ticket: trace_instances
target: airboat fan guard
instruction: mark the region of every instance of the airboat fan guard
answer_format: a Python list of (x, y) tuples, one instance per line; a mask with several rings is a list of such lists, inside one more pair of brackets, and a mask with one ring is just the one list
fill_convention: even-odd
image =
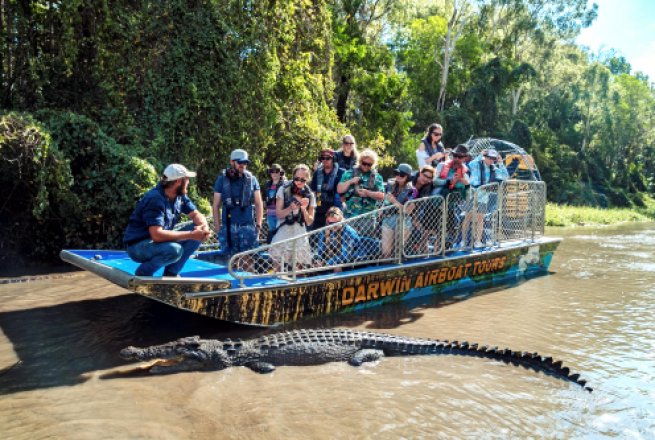
[(465, 144), (468, 148), (471, 155), (475, 157), (480, 154), (483, 150), (494, 149), (502, 156), (505, 165), (510, 173), (510, 179), (530, 181), (541, 181), (540, 173), (532, 157), (522, 148), (508, 141), (489, 138), (472, 139)]

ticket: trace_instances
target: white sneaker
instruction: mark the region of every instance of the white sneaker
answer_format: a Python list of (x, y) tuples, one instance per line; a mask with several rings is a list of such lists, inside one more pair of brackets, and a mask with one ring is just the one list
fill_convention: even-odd
[(485, 244), (481, 242), (476, 242), (474, 246), (476, 248), (484, 248), (485, 246)]

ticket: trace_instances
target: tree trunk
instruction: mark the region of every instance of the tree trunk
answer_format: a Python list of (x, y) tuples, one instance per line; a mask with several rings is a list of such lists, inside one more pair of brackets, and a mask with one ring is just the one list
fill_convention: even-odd
[(51, 58), (54, 58), (54, 37), (53, 14), (53, 0), (49, 0), (49, 9), (48, 13), (49, 27), (50, 49), (50, 54)]
[(451, 56), (454, 51), (456, 42), (461, 35), (464, 26), (469, 17), (465, 17), (459, 24), (459, 29), (453, 38), (453, 30), (457, 24), (461, 16), (457, 7), (457, 0), (455, 0), (453, 14), (448, 24), (448, 28), (446, 37), (441, 37), (444, 44), (444, 58), (442, 63), (435, 57), (435, 62), (441, 67), (442, 71), (440, 90), (437, 103), (437, 111), (439, 112), (443, 110), (445, 106), (445, 99), (447, 82), (449, 74), (449, 67)]

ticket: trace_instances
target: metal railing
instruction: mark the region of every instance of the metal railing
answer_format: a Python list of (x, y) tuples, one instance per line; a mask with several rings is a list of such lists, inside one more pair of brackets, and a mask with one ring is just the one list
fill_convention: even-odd
[(534, 241), (537, 236), (543, 236), (545, 227), (546, 186), (544, 182), (517, 181), (513, 180), (501, 183), (498, 198), (497, 232), (499, 243), (511, 241)]
[(443, 197), (438, 195), (409, 201), (404, 205), (403, 213), (406, 219), (404, 226), (409, 225), (409, 230), (404, 233), (403, 257), (408, 259), (415, 258), (422, 258), (442, 255), (444, 250), (445, 244), (444, 223), (445, 219), (444, 214), (445, 205)]
[[(300, 225), (284, 226), (290, 230), (279, 235), (274, 243), (234, 255), (229, 261), (228, 270), (244, 286), (243, 280), (275, 276), (287, 277), (294, 282), (298, 276), (341, 270), (358, 266), (382, 263), (402, 263), (406, 260), (419, 258), (442, 257), (452, 252), (491, 247), (514, 241), (533, 241), (544, 235), (546, 194), (545, 182), (511, 180), (482, 186), (469, 191), (469, 196), (465, 201), (456, 191), (445, 197), (435, 196), (408, 201), (402, 208), (392, 205), (307, 233)], [(213, 235), (200, 248), (218, 248), (219, 244), (213, 226), (213, 218), (207, 217)], [(262, 229), (260, 239), (265, 239), (267, 231)], [(177, 225), (176, 230), (191, 223), (187, 222)]]
[(399, 207), (394, 205), (386, 207), (306, 233), (302, 233), (304, 227), (297, 224), (282, 226), (274, 238), (271, 244), (236, 254), (229, 260), (228, 269), (231, 275), (240, 280), (240, 287), (245, 287), (243, 280), (268, 277), (272, 274), (289, 277), (294, 282), (300, 275), (342, 270), (342, 268), (381, 263), (400, 263), (402, 259), (403, 213)]
[[(202, 244), (200, 245), (200, 249), (204, 249), (202, 250), (217, 248), (219, 247), (219, 242), (216, 231), (215, 231), (213, 218), (211, 215), (206, 217), (211, 234), (209, 238)], [(191, 220), (186, 222), (178, 223), (174, 228), (174, 230), (179, 230), (194, 223)]]

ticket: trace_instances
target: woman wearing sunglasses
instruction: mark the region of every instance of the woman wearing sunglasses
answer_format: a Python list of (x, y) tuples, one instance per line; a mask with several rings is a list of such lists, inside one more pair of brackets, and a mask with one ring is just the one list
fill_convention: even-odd
[[(302, 235), (307, 232), (306, 226), (311, 226), (313, 222), (314, 210), (316, 206), (315, 196), (309, 188), (307, 184), (311, 178), (310, 170), (306, 165), (300, 164), (293, 170), (293, 180), (282, 185), (277, 193), (276, 208), (276, 215), (278, 219), (277, 228), (272, 240), (272, 244)], [(285, 262), (290, 262), (294, 243), (290, 241), (283, 245), (272, 246), (269, 252), (275, 263), (275, 268), (278, 273), (281, 269), (280, 262), (283, 256)], [(307, 236), (300, 241), (296, 245), (296, 260), (300, 269), (304, 265), (312, 265), (312, 253)]]
[(422, 140), (416, 153), (419, 166), (421, 168), (426, 165), (430, 165), (434, 167), (438, 166), (438, 164), (444, 161), (446, 156), (444, 147), (442, 143), (443, 129), (441, 125), (437, 124), (431, 124)]
[(267, 239), (267, 243), (271, 243), (273, 233), (276, 229), (278, 220), (276, 214), (277, 191), (286, 181), (282, 167), (278, 164), (274, 164), (266, 171), (270, 179), (266, 184), (264, 194), (266, 198), (268, 234)]
[[(337, 265), (351, 263), (353, 262), (361, 242), (360, 238), (356, 231), (350, 226), (346, 224), (340, 223), (343, 219), (343, 214), (340, 208), (336, 207), (332, 207), (327, 211), (326, 218), (326, 225), (331, 227), (319, 233), (314, 267), (319, 268), (325, 268)], [(342, 268), (336, 266), (334, 273), (342, 272)]]
[[(412, 167), (407, 164), (400, 164), (394, 172), (395, 176), (395, 181), (388, 183), (384, 200), (384, 206), (396, 205), (402, 210), (407, 202), (416, 198), (417, 192), (411, 182)], [(398, 226), (398, 222), (399, 214), (385, 214), (382, 221), (382, 252), (383, 258), (387, 258), (391, 256), (394, 249), (395, 239), (395, 231)], [(412, 209), (408, 209), (404, 218), (404, 240), (407, 241), (411, 228), (411, 219), (409, 215)], [(414, 208), (411, 204), (409, 208)]]

